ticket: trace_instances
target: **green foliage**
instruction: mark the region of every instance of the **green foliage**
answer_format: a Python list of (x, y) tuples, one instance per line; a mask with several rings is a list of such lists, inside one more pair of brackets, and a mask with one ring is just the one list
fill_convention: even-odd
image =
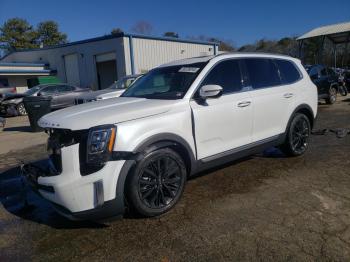
[(38, 36), (37, 40), (40, 46), (41, 43), (44, 46), (50, 46), (65, 43), (67, 42), (67, 35), (59, 31), (58, 25), (56, 22), (49, 20), (51, 21), (48, 21), (40, 22), (37, 27), (37, 32)]
[(46, 21), (39, 23), (36, 29), (31, 25), (24, 19), (18, 18), (11, 18), (6, 21), (0, 28), (0, 49), (2, 49), (6, 52), (18, 50), (23, 49), (33, 48), (37, 48), (41, 46), (48, 46), (55, 45), (67, 42), (67, 34), (61, 33), (58, 29), (58, 24), (53, 21)]
[(111, 31), (111, 35), (117, 35), (124, 32), (123, 31), (121, 28), (113, 28)]
[(37, 47), (37, 42), (36, 42), (38, 34), (33, 28), (26, 20), (19, 18), (13, 18), (7, 20), (0, 28), (0, 38), (1, 48), (7, 51), (12, 51), (20, 49)]
[(259, 52), (276, 53), (289, 55), (295, 57), (299, 56), (298, 55), (298, 45), (297, 41), (295, 37), (285, 37), (277, 41), (273, 40), (261, 39), (252, 44), (245, 45), (239, 48), (238, 51), (243, 52)]
[(162, 35), (165, 37), (168, 37), (179, 38), (179, 34), (178, 33), (169, 31), (170, 32), (166, 32)]

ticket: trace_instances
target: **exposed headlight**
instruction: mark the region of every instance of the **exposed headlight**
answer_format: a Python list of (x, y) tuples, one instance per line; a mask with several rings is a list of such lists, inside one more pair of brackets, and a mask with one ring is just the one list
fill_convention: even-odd
[(3, 104), (7, 104), (16, 103), (20, 101), (20, 99), (9, 99), (11, 100), (6, 100), (1, 103)]
[(114, 146), (116, 134), (116, 127), (113, 125), (106, 125), (102, 126), (95, 127), (90, 129), (87, 144), (87, 162), (93, 164), (103, 164), (109, 160)]

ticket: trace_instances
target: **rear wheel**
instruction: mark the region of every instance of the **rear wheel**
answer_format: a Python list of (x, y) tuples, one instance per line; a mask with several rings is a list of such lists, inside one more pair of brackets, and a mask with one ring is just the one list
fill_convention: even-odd
[(282, 145), (281, 149), (286, 155), (291, 156), (299, 156), (305, 153), (309, 145), (309, 139), (311, 131), (311, 127), (310, 122), (307, 116), (301, 113), (297, 113), (293, 118), (290, 124), (285, 143)]
[(183, 192), (187, 176), (185, 165), (181, 157), (174, 151), (168, 148), (164, 148), (152, 152), (146, 155), (136, 166), (128, 178), (126, 191), (128, 200), (132, 206), (132, 207), (139, 215), (150, 217), (162, 214), (170, 210), (179, 200)]
[(27, 115), (27, 113), (23, 103), (21, 103), (16, 106), (16, 107), (18, 114), (18, 115), (22, 116)]
[(326, 100), (327, 103), (330, 104), (334, 104), (336, 102), (337, 98), (337, 89), (334, 87), (330, 87), (329, 91), (329, 95), (327, 99)]

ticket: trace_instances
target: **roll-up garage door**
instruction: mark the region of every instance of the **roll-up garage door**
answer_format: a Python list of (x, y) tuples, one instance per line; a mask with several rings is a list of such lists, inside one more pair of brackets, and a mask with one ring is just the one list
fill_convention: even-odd
[(72, 54), (64, 56), (65, 66), (66, 76), (66, 80), (68, 84), (75, 85), (79, 86), (80, 84), (79, 66), (78, 59), (78, 54)]

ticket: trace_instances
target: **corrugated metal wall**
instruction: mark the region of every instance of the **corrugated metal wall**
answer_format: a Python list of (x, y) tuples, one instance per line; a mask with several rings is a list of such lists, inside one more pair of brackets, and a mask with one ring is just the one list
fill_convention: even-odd
[(126, 67), (124, 61), (124, 45), (122, 37), (93, 42), (66, 46), (57, 48), (27, 51), (19, 52), (15, 52), (4, 58), (1, 62), (20, 62), (41, 63), (45, 63), (49, 64), (49, 68), (53, 70), (57, 70), (57, 77), (63, 82), (67, 81), (65, 70), (64, 57), (68, 55), (77, 54), (78, 58), (80, 81), (79, 85), (83, 87), (89, 86), (95, 89), (97, 88), (97, 75), (95, 58), (99, 55), (109, 53), (115, 53), (116, 57), (117, 69), (118, 78), (125, 76), (128, 72), (125, 72)]
[[(133, 44), (133, 48), (135, 69), (135, 73), (141, 73), (146, 72), (153, 68), (162, 64), (177, 60), (193, 57), (208, 55), (214, 55), (214, 46), (210, 45), (190, 43), (167, 41), (162, 40), (146, 39), (132, 37)], [(129, 39), (124, 36), (124, 52), (126, 56), (125, 63), (127, 67), (131, 68), (130, 58)], [(130, 68), (125, 70), (130, 71)]]

